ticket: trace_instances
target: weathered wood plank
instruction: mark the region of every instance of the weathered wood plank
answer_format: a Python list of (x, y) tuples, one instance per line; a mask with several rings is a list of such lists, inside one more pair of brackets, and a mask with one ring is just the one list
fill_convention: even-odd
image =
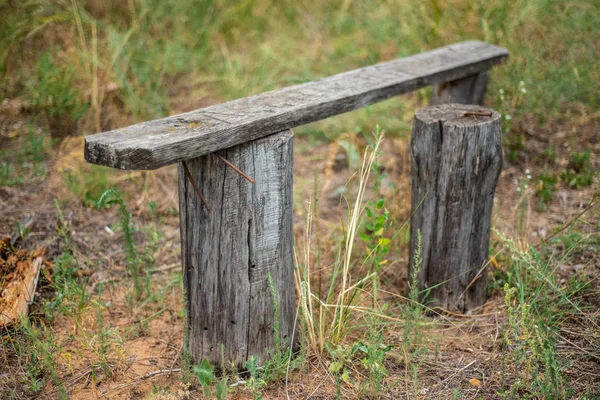
[(426, 108), (415, 114), (411, 144), (412, 160), (412, 200), (411, 237), (411, 277), (414, 266), (414, 255), (417, 248), (417, 232), (421, 231), (422, 241), (421, 252), (422, 262), (417, 281), (421, 290), (431, 288), (428, 300), (434, 300), (434, 304), (448, 310), (465, 312), (485, 303), (486, 285), (486, 269), (482, 267), (487, 263), (492, 208), (496, 184), (502, 167), (501, 122), (499, 114), (483, 107), (471, 105), (448, 104)]
[[(207, 210), (197, 195), (182, 166), (179, 167), (179, 191), (184, 285), (186, 292), (188, 350), (196, 363), (206, 357), (217, 366), (221, 363), (221, 345), (226, 360), (235, 362), (242, 369), (249, 355), (253, 355), (263, 362), (275, 341), (275, 307), (272, 293), (276, 294), (278, 302), (281, 344), (290, 344), (295, 315), (295, 294), (293, 274), (292, 206), (293, 132), (287, 131), (221, 151), (218, 153), (254, 179), (254, 186), (218, 158), (210, 154), (186, 161), (187, 166), (211, 210)], [(273, 289), (269, 285), (269, 275), (273, 282)]]
[(503, 62), (509, 54), (506, 49), (476, 41), (467, 41), (408, 57), (363, 68), (322, 79), (253, 96), (170, 117), (86, 137), (85, 158), (89, 162), (121, 169), (155, 169), (165, 165), (207, 154), (301, 125), (353, 110), (430, 85), (458, 80), (490, 69), (493, 65)]
[(470, 104), (483, 105), (483, 102), (488, 82), (490, 75), (490, 71), (485, 71), (457, 80), (434, 85), (432, 96), (430, 104), (435, 105), (450, 103)]

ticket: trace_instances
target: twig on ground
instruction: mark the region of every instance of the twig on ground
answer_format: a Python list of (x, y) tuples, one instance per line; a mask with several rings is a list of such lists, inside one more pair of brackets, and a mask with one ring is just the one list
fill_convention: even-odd
[(590, 210), (595, 207), (596, 203), (595, 202), (597, 195), (594, 195), (590, 201), (589, 205), (581, 212), (565, 224), (557, 231), (552, 234), (535, 245), (534, 248), (536, 248), (543, 244), (547, 242), (552, 238), (566, 229), (582, 216)]
[(181, 262), (177, 262), (171, 264), (162, 266), (154, 269), (150, 273), (164, 272), (179, 268), (181, 266)]
[(183, 344), (184, 346), (183, 342), (180, 347), (178, 352), (176, 354), (170, 366), (170, 368), (172, 371), (175, 364), (179, 358), (180, 355), (183, 350)]
[[(92, 373), (92, 369), (91, 368), (87, 368), (80, 374), (72, 378), (67, 380), (63, 385), (66, 391), (66, 389), (74, 385), (78, 382), (83, 378), (88, 377)], [(36, 397), (33, 399), (41, 399), (46, 398), (58, 392), (60, 388), (56, 387), (54, 389), (49, 392), (41, 393)]]
[(562, 340), (568, 343), (580, 351), (597, 360), (600, 360), (600, 356), (597, 355), (579, 346), (571, 341), (567, 339), (563, 336), (557, 333), (556, 335)]
[(118, 385), (112, 388), (108, 392), (103, 394), (103, 398), (104, 397), (108, 398), (108, 395), (139, 383), (143, 380), (154, 377), (160, 375), (166, 374), (170, 374), (176, 372), (181, 372), (181, 368), (176, 368), (174, 369), (168, 369), (160, 370), (149, 372), (143, 375), (131, 382), (123, 384)]

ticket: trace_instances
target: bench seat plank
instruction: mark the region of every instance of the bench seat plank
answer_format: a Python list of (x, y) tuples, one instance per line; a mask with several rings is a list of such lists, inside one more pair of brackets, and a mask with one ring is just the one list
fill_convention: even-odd
[(506, 49), (478, 41), (467, 41), (411, 56), (358, 69), (329, 77), (256, 95), (161, 119), (142, 123), (104, 133), (87, 136), (85, 142), (85, 157), (88, 162), (126, 170), (144, 170), (153, 169), (227, 148), (325, 118), (364, 107), (377, 102), (430, 85), (453, 81), (485, 71), (505, 60), (509, 54)]

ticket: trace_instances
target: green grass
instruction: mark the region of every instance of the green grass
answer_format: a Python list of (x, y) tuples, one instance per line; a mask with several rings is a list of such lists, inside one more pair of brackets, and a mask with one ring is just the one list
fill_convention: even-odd
[(13, 131), (16, 138), (10, 147), (0, 150), (0, 157), (2, 160), (0, 163), (0, 186), (17, 186), (26, 182), (33, 183), (43, 181), (46, 176), (47, 170), (46, 162), (49, 156), (51, 147), (51, 141), (43, 132), (39, 132), (32, 123)]
[(75, 199), (91, 209), (96, 206), (97, 201), (103, 193), (115, 186), (115, 176), (112, 171), (104, 167), (90, 164), (88, 172), (82, 173), (74, 168), (66, 168), (62, 171), (62, 184)]
[[(491, 105), (516, 120), (527, 113), (548, 119), (560, 114), (572, 104), (582, 104), (594, 111), (600, 106), (597, 94), (600, 68), (595, 61), (599, 42), (596, 27), (600, 6), (596, 1), (504, 0), (448, 3), (432, 0), (422, 3), (400, 0), (378, 3), (366, 2), (300, 2), (253, 0), (232, 4), (225, 1), (139, 1), (114, 3), (4, 0), (0, 5), (3, 18), (0, 31), (0, 71), (5, 83), (0, 89), (0, 97), (20, 97), (30, 99), (36, 112), (50, 120), (51, 129), (67, 129), (78, 121), (90, 126), (111, 127), (113, 115), (98, 116), (98, 110), (112, 110), (111, 102), (122, 103), (120, 111), (134, 120), (144, 120), (164, 116), (171, 112), (172, 102), (181, 103), (182, 98), (210, 96), (228, 100), (427, 50), (461, 40), (479, 39), (507, 47), (511, 53), (509, 63), (494, 70), (489, 99)], [(391, 132), (406, 130), (408, 121), (402, 117), (405, 99), (372, 108), (368, 119), (380, 121)], [(337, 131), (369, 130), (365, 111), (358, 111), (347, 116), (308, 127), (306, 133), (322, 130), (326, 135), (334, 125)], [(119, 88), (110, 100), (104, 90), (111, 81)], [(53, 39), (52, 57), (44, 44), (48, 36)], [(427, 100), (418, 95), (417, 104)], [(30, 48), (25, 52), (18, 51), (24, 46)]]
[(512, 370), (510, 381), (505, 381), (503, 393), (507, 398), (566, 398), (572, 394), (564, 373), (573, 361), (557, 352), (562, 327), (569, 318), (581, 318), (593, 325), (597, 325), (581, 305), (578, 295), (585, 285), (581, 277), (574, 276), (568, 285), (561, 284), (556, 277), (557, 268), (570, 261), (575, 251), (594, 238), (588, 235), (580, 236), (578, 240), (558, 254), (551, 254), (552, 247), (537, 249), (532, 246), (521, 248), (513, 240), (499, 234), (509, 254), (512, 263), (504, 289), (508, 318), (508, 323), (504, 330), (505, 356), (505, 374)]
[(58, 390), (58, 399), (68, 399), (67, 391), (59, 377), (56, 364), (53, 353), (60, 349), (60, 346), (56, 344), (52, 330), (42, 322), (33, 322), (28, 318), (23, 318), (21, 322), (18, 330), (15, 334), (14, 346), (16, 353), (24, 363), (23, 369), (27, 373), (23, 379), (26, 388), (30, 391), (34, 393), (40, 392), (44, 386), (46, 378), (49, 378)]
[(591, 151), (588, 149), (582, 152), (575, 151), (570, 154), (568, 164), (563, 167), (554, 167), (552, 172), (545, 170), (538, 175), (535, 192), (539, 200), (537, 208), (541, 211), (546, 211), (548, 205), (552, 200), (557, 189), (558, 184), (561, 183), (563, 187), (569, 187), (575, 189), (582, 189), (592, 186), (597, 175), (591, 160)]
[(131, 279), (133, 286), (132, 290), (127, 293), (127, 301), (132, 312), (135, 306), (141, 304), (145, 304), (144, 300), (156, 300), (151, 292), (150, 271), (154, 265), (155, 259), (155, 255), (158, 250), (157, 245), (160, 235), (156, 228), (155, 206), (152, 201), (149, 206), (152, 223), (146, 233), (144, 244), (137, 244), (134, 237), (136, 230), (132, 221), (132, 215), (127, 206), (120, 191), (112, 188), (103, 193), (99, 198), (96, 205), (98, 210), (110, 207), (115, 204), (119, 209), (120, 219), (118, 225), (123, 234), (122, 242), (125, 258), (127, 276)]

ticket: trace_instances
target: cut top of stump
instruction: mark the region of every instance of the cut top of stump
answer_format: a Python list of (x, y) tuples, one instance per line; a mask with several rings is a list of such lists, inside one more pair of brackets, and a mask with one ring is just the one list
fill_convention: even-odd
[(380, 101), (430, 85), (454, 81), (486, 71), (505, 60), (509, 54), (506, 49), (478, 41), (467, 41), (411, 56), (366, 67), (310, 82), (236, 100), (186, 113), (89, 136), (85, 139), (85, 157), (88, 162), (120, 169), (135, 170), (155, 169), (170, 164), (197, 157), (349, 111), (355, 110)]
[(446, 126), (456, 126), (467, 127), (481, 125), (500, 118), (500, 114), (493, 110), (478, 105), (456, 104), (445, 104), (431, 107), (420, 110), (415, 113), (415, 118), (429, 124), (431, 123), (442, 122)]

